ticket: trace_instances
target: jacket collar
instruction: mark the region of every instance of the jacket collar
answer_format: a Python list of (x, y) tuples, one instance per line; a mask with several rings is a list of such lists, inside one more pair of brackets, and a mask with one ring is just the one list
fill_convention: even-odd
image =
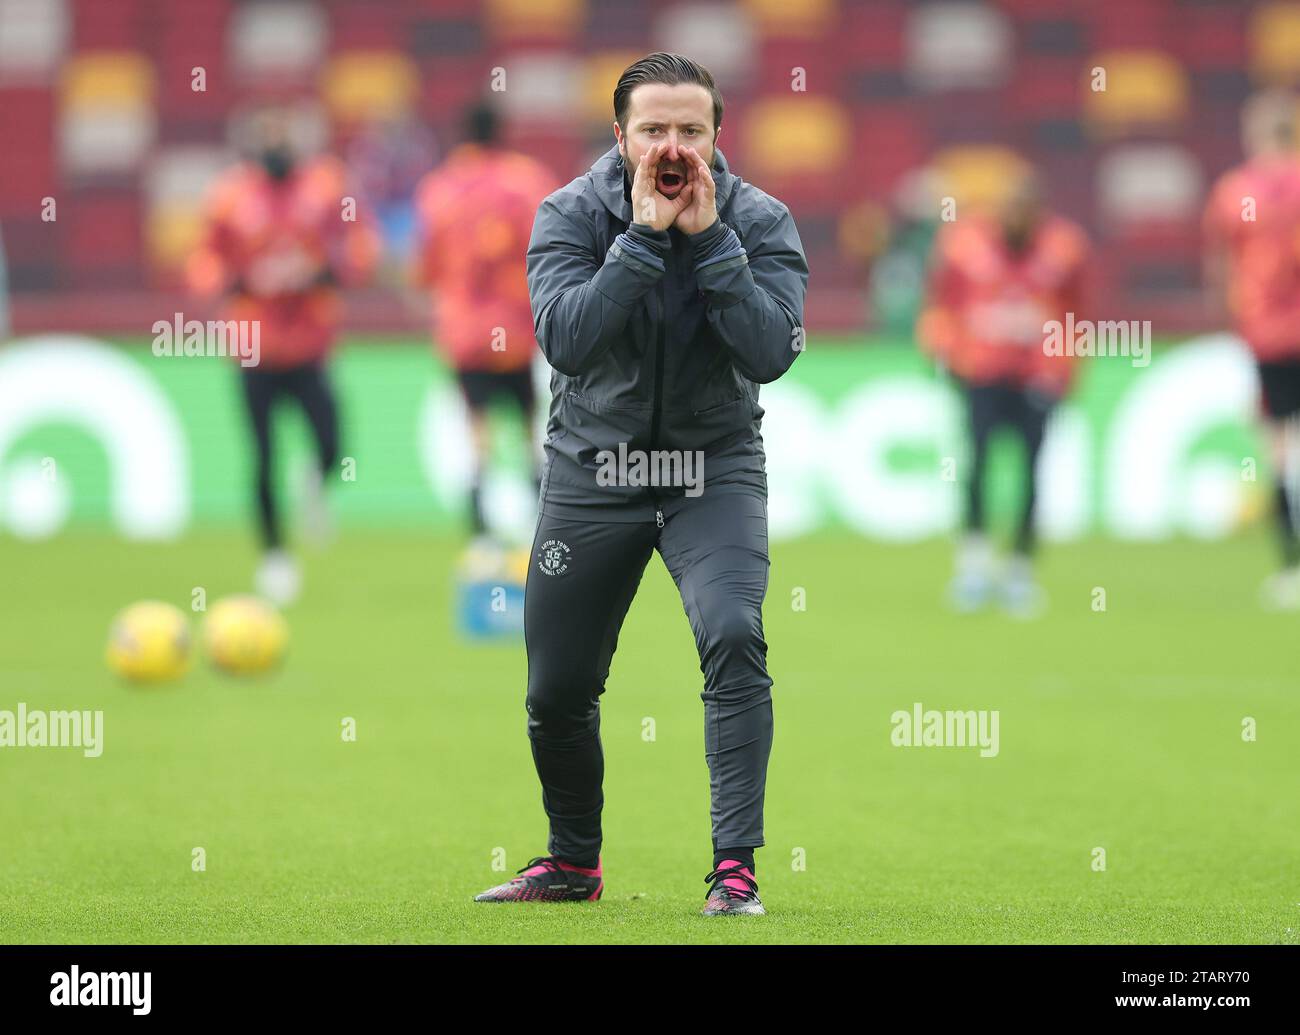
[[(631, 204), (627, 194), (625, 164), (616, 144), (593, 164), (588, 174), (602, 202), (609, 211), (621, 221), (630, 223), (632, 215)], [(716, 190), (715, 203), (717, 210), (721, 212), (739, 180), (731, 173), (725, 156), (721, 150), (715, 148), (712, 172)]]

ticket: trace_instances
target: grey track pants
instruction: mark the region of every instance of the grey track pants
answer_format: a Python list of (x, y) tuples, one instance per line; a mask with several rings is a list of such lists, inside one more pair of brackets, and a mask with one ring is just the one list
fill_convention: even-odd
[(706, 492), (667, 513), (662, 529), (654, 522), (577, 521), (543, 514), (539, 520), (526, 584), (525, 625), (528, 665), (528, 732), (550, 826), (548, 853), (567, 860), (593, 860), (600, 851), (604, 760), (599, 734), (599, 705), (622, 624), (653, 551), (657, 548), (677, 585), (694, 635), (704, 676), (705, 748), (710, 777), (713, 849), (763, 846), (763, 801), (773, 728), (771, 696), (761, 615), (769, 568), (765, 499), (746, 492)]

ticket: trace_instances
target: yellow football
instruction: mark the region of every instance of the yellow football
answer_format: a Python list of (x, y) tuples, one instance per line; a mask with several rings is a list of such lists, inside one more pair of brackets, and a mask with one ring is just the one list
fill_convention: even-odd
[(143, 601), (128, 606), (115, 617), (111, 626), (106, 652), (107, 663), (111, 670), (126, 680), (144, 683), (155, 683), (179, 678), (189, 668), (192, 658), (192, 639), (189, 624), (184, 613), (173, 605), (156, 601)]
[(284, 655), (288, 639), (288, 629), (285, 620), (272, 605), (255, 596), (241, 595), (220, 599), (209, 609), (203, 624), (203, 637), (206, 653), (214, 666), (229, 673), (243, 675), (265, 672), (278, 664)]

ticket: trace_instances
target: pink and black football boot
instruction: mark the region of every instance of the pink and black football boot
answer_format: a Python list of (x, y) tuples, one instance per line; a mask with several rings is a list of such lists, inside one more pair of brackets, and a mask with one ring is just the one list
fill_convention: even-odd
[(765, 910), (757, 893), (757, 884), (752, 870), (740, 860), (722, 860), (704, 880), (713, 883), (701, 914), (707, 916), (739, 914), (765, 915)]
[(475, 896), (475, 902), (518, 902), (522, 901), (559, 902), (598, 901), (604, 891), (599, 858), (595, 869), (580, 868), (550, 856), (534, 858), (517, 873), (521, 875)]

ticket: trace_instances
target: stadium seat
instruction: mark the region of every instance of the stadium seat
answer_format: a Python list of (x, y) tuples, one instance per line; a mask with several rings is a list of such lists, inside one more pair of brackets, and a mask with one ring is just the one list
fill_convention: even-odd
[(804, 39), (784, 37), (761, 39), (755, 55), (758, 73), (747, 89), (758, 94), (793, 94), (830, 93), (841, 99), (844, 91), (845, 59), (839, 48), (822, 46)]
[(64, 264), (72, 287), (119, 288), (139, 286), (141, 279), (141, 239), (142, 225), (140, 199), (136, 191), (115, 188), (107, 191), (89, 190), (79, 193), (68, 208), (60, 213), (60, 224), (63, 228)]
[(460, 132), (461, 116), (467, 106), (482, 97), (483, 62), (478, 56), (455, 59), (445, 58), (438, 61), (439, 75), (423, 77), (421, 102), (418, 114), (440, 138), (450, 128), (453, 140)]
[(1187, 6), (1179, 13), (1184, 32), (1180, 44), (1181, 55), (1194, 77), (1200, 72), (1210, 69), (1232, 70), (1240, 73), (1245, 71), (1247, 60), (1247, 49), (1245, 27), (1239, 11), (1227, 6)]
[(791, 3), (786, 0), (742, 0), (743, 5), (757, 26), (761, 37), (795, 36), (810, 37), (820, 35), (832, 29), (838, 12), (835, 0), (803, 0), (799, 3)]
[(844, 59), (850, 66), (864, 71), (901, 72), (904, 61), (904, 34), (907, 17), (907, 6), (904, 0), (876, 0), (869, 4), (851, 4), (844, 9), (841, 27), (830, 31), (836, 33), (834, 44), (842, 49)]
[(118, 0), (112, 3), (98, 3), (87, 0), (73, 0), (72, 13), (73, 28), (72, 45), (78, 51), (130, 50), (140, 46), (144, 41), (152, 5), (145, 0)]
[(913, 109), (918, 112), (935, 143), (940, 146), (983, 145), (993, 139), (1009, 145), (1008, 136), (1012, 128), (1006, 117), (1006, 103), (1002, 91), (986, 90), (954, 90), (922, 96), (913, 100)]
[(166, 276), (177, 273), (198, 242), (201, 225), (202, 205), (208, 187), (228, 164), (229, 156), (224, 150), (212, 147), (182, 147), (169, 149), (155, 156), (148, 165), (144, 179), (144, 193), (146, 208), (145, 247), (148, 258), (154, 270)]
[(0, 0), (0, 84), (41, 84), (50, 82), (56, 74), (71, 36), (71, 14), (66, 0)]
[[(212, 45), (212, 40), (226, 40), (230, 14), (230, 0), (197, 0), (182, 7), (170, 5), (160, 9), (154, 32), (161, 139), (171, 143), (217, 139), (241, 81), (231, 78), (226, 48)], [(201, 69), (201, 81), (196, 82), (195, 69)]]
[(1200, 208), (1204, 190), (1204, 178), (1198, 162), (1183, 146), (1172, 143), (1131, 143), (1119, 146), (1099, 159), (1097, 174), (1098, 210), (1108, 220), (1119, 223), (1194, 221)]
[(1059, 57), (1028, 56), (1016, 64), (1014, 75), (1002, 97), (1008, 111), (1018, 119), (1036, 117), (1077, 118), (1085, 85), (1077, 74), (1077, 62), (1062, 62)]
[(943, 2), (921, 5), (912, 9), (906, 25), (906, 67), (909, 81), (920, 90), (937, 91), (959, 88), (977, 89), (996, 86), (1003, 82), (1012, 61), (1014, 38), (1009, 20), (996, 9), (977, 4)]
[(399, 50), (405, 43), (405, 22), (395, 4), (386, 2), (384, 16), (378, 17), (374, 6), (369, 4), (335, 5), (331, 12), (331, 41), (334, 51)]
[[(0, 180), (0, 220), (38, 216), (41, 199), (56, 192), (60, 182), (55, 164), (54, 135), (56, 105), (54, 93), (47, 88), (35, 86), (23, 88), (0, 88), (0, 141), (23, 141), (23, 147), (6, 148)], [(23, 261), (10, 245), (10, 263)]]
[(1064, 151), (1035, 155), (1034, 165), (1049, 206), (1089, 228), (1093, 223), (1096, 206), (1095, 177), (1095, 157), (1091, 149), (1079, 152)]
[(275, 0), (267, 3), (244, 4), (235, 9), (230, 28), (231, 64), (234, 75), (253, 80), (285, 80), (306, 82), (312, 78), (325, 56), (329, 33), (328, 22), (324, 8), (308, 4)]
[(653, 18), (656, 12), (642, 0), (604, 0), (591, 6), (586, 23), (584, 37), (588, 46), (594, 50), (623, 49), (636, 49), (639, 57), (644, 52), (645, 40), (654, 38)]
[(1099, 51), (1124, 50), (1164, 50), (1177, 58), (1183, 27), (1180, 8), (1187, 5), (1166, 0), (1144, 3), (1134, 3), (1129, 0), (1094, 0), (1081, 8), (1081, 13), (1086, 21), (1086, 30), (1091, 47)]
[(663, 9), (654, 22), (654, 37), (657, 45), (670, 52), (688, 53), (711, 71), (721, 88), (746, 84), (752, 80), (752, 62), (756, 47), (756, 27), (750, 11), (745, 6), (710, 3), (681, 4)]
[(583, 100), (584, 114), (595, 121), (612, 121), (614, 89), (622, 72), (643, 54), (635, 50), (621, 51), (601, 51), (590, 56), (585, 62)]
[(405, 55), (395, 51), (350, 51), (333, 56), (327, 64), (321, 77), (321, 95), (327, 109), (336, 121), (345, 125), (372, 118), (393, 118), (404, 114), (411, 108), (419, 93), (419, 73), (413, 61)]
[[(1083, 73), (1083, 102), (1086, 121), (1096, 135), (1106, 137), (1152, 128), (1175, 131), (1186, 118), (1189, 100), (1189, 86), (1185, 68), (1173, 57), (1162, 51), (1137, 49), (1099, 52), (1085, 62)], [(1093, 89), (1093, 69), (1104, 70), (1104, 89)]]
[(1251, 13), (1247, 30), (1248, 61), (1251, 72), (1260, 82), (1283, 83), (1295, 83), (1300, 80), (1300, 6), (1294, 3), (1270, 3), (1258, 7)]
[(421, 17), (412, 22), (407, 44), (413, 56), (423, 60), (477, 58), (484, 46), (485, 34), (481, 23), (470, 14), (463, 17), (452, 18)]
[(144, 54), (123, 52), (90, 52), (78, 54), (66, 66), (62, 77), (61, 90), (63, 104), (71, 106), (88, 106), (98, 104), (132, 105), (151, 101), (154, 87), (153, 65)]
[(587, 0), (484, 0), (482, 7), (484, 21), (490, 36), (499, 39), (515, 38), (571, 40), (576, 38), (587, 16)]
[(997, 202), (1004, 194), (1006, 190), (1027, 168), (1027, 162), (1011, 150), (996, 145), (963, 145), (942, 150), (934, 157), (933, 164), (939, 176), (939, 187), (943, 195), (955, 199), (958, 219), (964, 210), (971, 209), (981, 210)]
[(585, 97), (582, 65), (569, 54), (542, 50), (523, 50), (511, 54), (508, 60), (503, 59), (501, 66), (505, 71), (505, 89), (498, 94), (503, 107), (510, 117), (549, 120), (559, 124), (573, 122), (575, 99)]
[(68, 171), (74, 174), (120, 173), (135, 168), (152, 144), (157, 121), (154, 106), (155, 79), (152, 65), (143, 54), (120, 52), (91, 52), (75, 56), (65, 67), (60, 88), (60, 137), (63, 160)]
[(837, 168), (845, 161), (851, 146), (851, 119), (849, 111), (833, 98), (811, 94), (766, 97), (753, 105), (744, 120), (746, 139), (752, 142), (747, 163), (764, 175), (776, 177), (826, 173)]
[(855, 195), (862, 189), (879, 197), (890, 193), (902, 176), (928, 161), (931, 149), (929, 133), (910, 105), (893, 103), (858, 107), (854, 120), (852, 168), (860, 183)]

